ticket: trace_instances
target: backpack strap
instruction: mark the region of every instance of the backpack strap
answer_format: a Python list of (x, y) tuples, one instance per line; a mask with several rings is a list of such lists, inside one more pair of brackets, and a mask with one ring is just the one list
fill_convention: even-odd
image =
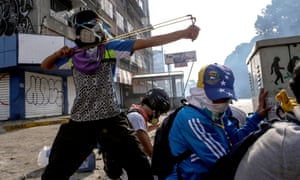
[[(192, 150), (188, 149), (186, 151), (179, 155), (175, 157), (176, 163), (179, 163), (187, 158), (192, 154)], [(182, 107), (187, 106), (191, 107), (199, 111), (201, 110), (196, 106), (192, 104), (188, 103), (186, 99), (182, 99), (181, 102), (182, 103)], [(179, 111), (181, 109), (183, 109), (181, 108), (179, 109), (177, 110)]]
[(176, 164), (177, 163), (179, 163), (189, 157), (192, 153), (193, 152), (189, 149), (186, 150), (186, 151), (179, 155), (175, 157)]
[[(178, 180), (182, 180), (181, 172), (179, 166), (179, 165), (182, 161), (186, 159), (193, 153), (191, 149), (187, 149), (186, 151), (179, 155), (173, 158), (175, 158), (176, 166), (175, 164), (176, 168), (177, 176)], [(200, 111), (201, 110), (197, 107), (193, 105), (188, 103), (186, 99), (182, 99), (181, 101), (182, 105), (181, 108), (176, 109), (177, 112), (183, 108), (184, 106), (188, 106)], [(175, 119), (176, 115), (174, 118)]]

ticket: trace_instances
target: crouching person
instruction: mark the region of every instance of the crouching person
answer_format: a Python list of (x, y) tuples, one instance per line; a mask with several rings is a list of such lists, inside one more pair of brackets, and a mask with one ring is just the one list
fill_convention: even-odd
[(259, 105), (256, 112), (246, 120), (245, 125), (239, 128), (231, 121), (225, 112), (229, 106), (230, 100), (236, 100), (234, 88), (234, 75), (230, 68), (219, 64), (210, 64), (200, 68), (197, 87), (190, 89), (191, 96), (187, 97), (188, 102), (196, 107), (185, 106), (179, 111), (170, 130), (169, 139), (171, 151), (174, 156), (178, 156), (189, 149), (191, 151), (191, 155), (187, 158), (174, 166), (173, 171), (166, 179), (171, 180), (183, 179), (186, 180), (202, 180), (217, 160), (229, 152), (232, 145), (238, 142), (251, 132), (258, 129), (258, 123), (263, 119), (271, 107), (264, 107), (264, 101), (267, 94), (263, 89), (261, 89), (259, 99)]

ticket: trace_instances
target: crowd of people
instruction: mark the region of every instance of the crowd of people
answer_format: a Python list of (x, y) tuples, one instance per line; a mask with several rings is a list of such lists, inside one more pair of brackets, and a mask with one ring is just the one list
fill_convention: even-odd
[[(153, 129), (147, 125), (151, 123), (155, 129), (159, 124), (158, 119), (160, 115), (170, 110), (169, 95), (162, 89), (158, 88), (150, 89), (139, 103), (131, 106), (128, 114), (121, 112), (116, 101), (116, 93), (113, 79), (117, 61), (130, 56), (137, 50), (162, 45), (183, 39), (196, 40), (201, 29), (194, 24), (184, 29), (165, 34), (142, 39), (133, 39), (106, 41), (105, 32), (101, 30), (98, 14), (90, 10), (84, 10), (74, 15), (73, 26), (76, 34), (75, 47), (65, 46), (48, 56), (41, 64), (41, 68), (47, 70), (55, 69), (67, 63), (72, 69), (76, 93), (71, 113), (71, 119), (67, 124), (62, 124), (52, 145), (48, 164), (42, 176), (43, 180), (53, 179), (68, 180), (94, 148), (99, 144), (103, 153), (105, 164), (105, 170), (109, 178), (118, 179), (125, 170), (128, 180), (150, 180), (154, 179), (150, 168), (152, 151), (152, 144), (147, 132)], [(189, 149), (193, 152), (190, 156), (175, 166), (172, 172), (166, 179), (170, 180), (174, 179), (201, 180), (219, 158), (228, 153), (233, 145), (240, 141), (250, 133), (258, 129), (258, 125), (266, 116), (272, 107), (266, 105), (265, 100), (268, 92), (261, 88), (258, 100), (259, 104), (255, 112), (248, 116), (230, 105), (232, 101), (237, 100), (234, 89), (234, 75), (230, 68), (220, 64), (212, 63), (201, 67), (198, 76), (197, 86), (190, 89), (190, 96), (186, 97), (187, 101), (198, 108), (186, 106), (179, 111), (175, 119), (169, 135), (169, 140), (172, 154), (175, 156)], [(300, 156), (295, 153), (300, 148), (297, 142), (299, 138), (299, 128), (293, 124), (287, 123), (275, 125), (275, 129), (267, 133), (257, 141), (244, 157), (238, 169), (235, 179), (296, 179), (300, 176), (298, 163)], [(300, 100), (299, 88), (300, 78), (300, 69), (298, 64), (294, 71), (290, 84), (299, 104)], [(291, 113), (295, 119), (299, 119), (299, 110)]]
[(128, 128), (128, 119), (126, 115), (120, 112), (118, 105), (116, 96), (114, 81), (116, 62), (122, 59), (130, 57), (135, 51), (142, 49), (169, 43), (182, 39), (195, 40), (198, 36), (200, 28), (193, 24), (185, 29), (162, 35), (141, 39), (133, 39), (106, 41), (105, 32), (101, 31), (101, 25), (99, 21), (99, 15), (91, 10), (84, 10), (74, 15), (72, 23), (76, 34), (75, 47), (71, 47), (65, 46), (49, 56), (41, 63), (41, 69), (55, 69), (67, 63), (72, 67), (76, 95), (71, 112), (71, 119), (68, 123), (61, 126), (52, 145), (49, 162), (42, 176), (42, 180), (64, 179), (68, 179), (77, 169), (86, 158), (98, 144), (107, 152), (125, 169), (129, 179), (144, 180), (153, 179), (148, 158), (141, 147), (133, 129)]
[(234, 88), (234, 75), (230, 68), (219, 64), (209, 64), (202, 67), (199, 72), (197, 85), (198, 86), (190, 89), (191, 96), (187, 97), (187, 101), (198, 108), (185, 107), (177, 114), (170, 132), (169, 138), (172, 154), (176, 156), (189, 149), (193, 152), (190, 157), (184, 160), (178, 165), (174, 166), (174, 171), (165, 179), (175, 179), (173, 180), (181, 179), (198, 180), (203, 178), (213, 166), (216, 161), (230, 151), (230, 147), (237, 143), (249, 134), (249, 133), (258, 129), (258, 123), (264, 118), (271, 107), (265, 106), (265, 98), (268, 93), (261, 89), (259, 97), (259, 104), (256, 111), (253, 115), (249, 116), (242, 127), (238, 128), (237, 125), (229, 114), (230, 113), (224, 113), (229, 109), (229, 105), (231, 101), (236, 99)]

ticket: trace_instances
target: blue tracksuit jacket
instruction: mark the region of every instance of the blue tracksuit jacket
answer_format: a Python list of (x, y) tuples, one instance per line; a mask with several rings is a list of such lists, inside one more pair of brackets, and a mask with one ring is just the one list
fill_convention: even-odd
[[(224, 127), (214, 124), (209, 117), (211, 112), (198, 108), (196, 109), (192, 107), (186, 106), (178, 112), (171, 129), (169, 136), (171, 151), (173, 155), (177, 156), (189, 149), (193, 152), (190, 157), (180, 163), (179, 168), (183, 180), (201, 180), (204, 173), (206, 173), (219, 158), (229, 152), (231, 145), (236, 143), (253, 131), (258, 129), (258, 124), (262, 119), (256, 112), (246, 120), (246, 124), (239, 129), (231, 121), (230, 122), (225, 114), (223, 118)], [(175, 166), (173, 171), (167, 178), (167, 180), (178, 180)]]

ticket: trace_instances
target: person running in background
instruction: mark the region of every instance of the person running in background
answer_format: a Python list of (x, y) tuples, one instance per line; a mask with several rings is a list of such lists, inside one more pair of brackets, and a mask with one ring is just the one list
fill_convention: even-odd
[[(136, 135), (141, 144), (144, 151), (149, 159), (150, 159), (152, 155), (153, 147), (151, 139), (149, 136), (148, 132), (154, 130), (158, 127), (159, 123), (159, 118), (161, 114), (167, 113), (170, 109), (170, 102), (169, 95), (161, 88), (153, 88), (146, 92), (145, 96), (141, 100), (140, 104), (132, 104), (128, 111), (127, 116), (131, 126), (136, 133)], [(123, 172), (122, 168), (118, 162), (108, 153), (102, 150), (103, 159), (104, 163), (104, 169), (107, 175), (111, 179), (119, 179)]]
[(258, 129), (258, 124), (272, 107), (265, 107), (264, 103), (267, 93), (264, 89), (260, 90), (258, 107), (255, 113), (246, 120), (246, 124), (239, 129), (235, 123), (231, 122), (229, 118), (225, 112), (228, 108), (231, 100), (236, 100), (234, 88), (234, 76), (232, 70), (226, 66), (218, 64), (208, 64), (200, 69), (198, 77), (197, 87), (190, 89), (190, 95), (186, 100), (197, 108), (186, 106), (180, 110), (175, 118), (169, 134), (169, 141), (172, 154), (176, 157), (190, 149), (191, 155), (186, 159), (175, 165), (171, 174), (165, 179), (170, 180), (184, 179), (193, 180), (202, 180), (217, 160), (230, 151), (231, 146), (237, 143), (249, 134), (249, 133)]
[(73, 47), (65, 46), (49, 56), (41, 63), (41, 68), (45, 70), (55, 69), (67, 63), (71, 66), (72, 70), (76, 93), (71, 113), (71, 117), (69, 122), (61, 125), (52, 145), (49, 161), (42, 176), (42, 180), (67, 180), (78, 168), (93, 150), (96, 147), (97, 143), (114, 157), (126, 171), (129, 179), (136, 180), (148, 180), (153, 179), (148, 159), (141, 147), (139, 142), (132, 129), (128, 128), (128, 120), (126, 114), (121, 113), (117, 100), (114, 79), (116, 62), (123, 59), (127, 59), (136, 51), (142, 49), (169, 43), (182, 39), (195, 40), (198, 36), (200, 28), (193, 24), (185, 29), (162, 35), (141, 39), (132, 39), (107, 41), (104, 31), (100, 22), (100, 16), (95, 12), (91, 10), (84, 10), (74, 15), (73, 24), (76, 36), (75, 42), (77, 46)]
[[(289, 99), (294, 105), (293, 110), (286, 112), (286, 117), (288, 121), (280, 121), (273, 123), (271, 128), (264, 134), (251, 146), (246, 154), (245, 154), (238, 167), (235, 176), (234, 180), (272, 180), (276, 179), (281, 180), (289, 180), (291, 179), (296, 180), (300, 178), (300, 104), (300, 63), (298, 63), (292, 72), (292, 77), (289, 82), (289, 85), (295, 97), (295, 99), (291, 98)], [(297, 104), (294, 103), (296, 99)]]

